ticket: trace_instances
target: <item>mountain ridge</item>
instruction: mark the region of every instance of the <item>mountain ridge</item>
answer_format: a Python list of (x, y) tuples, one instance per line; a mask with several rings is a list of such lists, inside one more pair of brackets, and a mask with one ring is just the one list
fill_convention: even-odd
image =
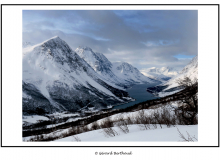
[[(33, 100), (37, 103), (31, 108), (37, 108), (45, 109), (46, 112), (51, 112), (51, 107), (56, 111), (68, 110), (69, 111), (76, 111), (84, 107), (89, 103), (93, 103), (89, 106), (93, 106), (94, 109), (99, 109), (107, 107), (109, 105), (121, 103), (132, 99), (128, 95), (128, 93), (119, 89), (115, 88), (102, 80), (98, 74), (93, 70), (89, 64), (85, 61), (75, 52), (71, 49), (65, 41), (56, 36), (45, 41), (39, 44), (23, 49), (23, 55), (22, 59), (23, 67), (23, 74), (22, 83), (24, 95), (30, 95), (23, 98), (23, 111), (27, 112), (28, 109), (26, 104)], [(38, 97), (49, 100), (42, 106), (41, 102), (37, 102)]]
[[(141, 74), (137, 68), (136, 68), (131, 65), (127, 63), (126, 62), (127, 68), (130, 68), (130, 73), (126, 76), (122, 74), (120, 74), (117, 68), (120, 66), (114, 66), (117, 65), (117, 62), (110, 62), (104, 55), (104, 54), (98, 52), (94, 52), (90, 47), (80, 47), (75, 50), (77, 54), (87, 62), (98, 74), (102, 76), (104, 80), (110, 82), (112, 85), (122, 87), (121, 89), (125, 89), (135, 84), (144, 83), (148, 83), (155, 82), (155, 81)], [(135, 73), (137, 75), (131, 75), (131, 73)], [(123, 63), (122, 61), (121, 66)], [(132, 71), (136, 70), (135, 71), (135, 72)], [(130, 77), (127, 76), (130, 75)], [(127, 72), (128, 74), (128, 69)]]

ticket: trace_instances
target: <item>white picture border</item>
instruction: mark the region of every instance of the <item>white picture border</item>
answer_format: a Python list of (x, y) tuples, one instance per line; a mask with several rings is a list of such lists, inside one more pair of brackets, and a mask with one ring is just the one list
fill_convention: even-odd
[[(218, 66), (218, 6), (204, 5), (135, 5), (114, 5), (90, 6), (92, 5), (81, 6), (73, 5), (57, 6), (25, 5), (27, 6), (17, 5), (9, 5), (7, 6), (2, 6), (2, 145), (5, 146), (217, 146), (218, 144)], [(23, 142), (22, 139), (22, 65), (22, 10), (124, 10), (198, 10), (198, 38), (199, 80), (199, 107), (198, 142), (193, 143), (173, 142), (113, 142), (115, 143), (107, 142), (83, 142), (79, 143), (67, 142), (52, 143), (44, 142)]]

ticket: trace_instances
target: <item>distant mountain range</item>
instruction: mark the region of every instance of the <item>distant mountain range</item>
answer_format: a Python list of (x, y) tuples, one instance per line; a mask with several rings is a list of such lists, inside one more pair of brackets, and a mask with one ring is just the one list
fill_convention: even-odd
[(179, 73), (174, 76), (169, 80), (157, 86), (148, 88), (147, 90), (150, 92), (151, 92), (160, 96), (164, 96), (169, 95), (173, 93), (177, 92), (181, 90), (181, 87), (178, 85), (177, 80), (185, 79), (183, 78), (185, 77), (189, 77), (192, 81), (197, 80), (198, 80), (198, 55), (194, 57)]
[(143, 75), (138, 69), (129, 64), (125, 62), (117, 62), (111, 63), (103, 54), (95, 52), (91, 49), (92, 48), (87, 47), (76, 48), (75, 52), (91, 66), (103, 79), (103, 80), (108, 82), (112, 84), (112, 86), (121, 87), (120, 89), (124, 89), (135, 84), (146, 83), (151, 83), (156, 81), (152, 79)]
[(160, 68), (153, 67), (149, 68), (140, 70), (144, 75), (156, 80), (158, 80), (162, 82), (166, 81), (177, 75), (179, 72), (179, 71), (173, 68), (169, 67), (162, 67)]

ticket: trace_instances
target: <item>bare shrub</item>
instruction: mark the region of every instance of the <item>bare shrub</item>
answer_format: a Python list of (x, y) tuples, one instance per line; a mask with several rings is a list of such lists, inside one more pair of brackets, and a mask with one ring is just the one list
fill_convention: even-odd
[(76, 140), (74, 141), (80, 142), (81, 141), (79, 137), (78, 136), (74, 136), (72, 137)]
[(163, 121), (162, 121), (160, 113), (157, 111), (158, 112), (154, 112), (153, 115), (158, 124), (159, 124), (161, 128), (162, 130), (162, 127)]
[(186, 130), (186, 132), (188, 137), (187, 138), (180, 132), (178, 128), (177, 129), (177, 130), (179, 134), (179, 135), (183, 142), (191, 142), (198, 141), (196, 137), (194, 135), (193, 137), (190, 135), (189, 134)]
[(118, 135), (118, 133), (112, 128), (114, 125), (114, 124), (110, 117), (105, 118), (102, 122), (101, 125), (100, 125), (103, 130), (103, 133), (106, 135), (104, 136), (111, 137)]
[(128, 124), (125, 120), (122, 115), (118, 118), (117, 122), (117, 126), (122, 132), (126, 134), (127, 133), (129, 133)]
[(127, 116), (126, 120), (127, 122), (127, 124), (134, 124), (133, 120), (131, 116)]
[(78, 126), (72, 126), (69, 130), (69, 135), (74, 135), (79, 134), (84, 132), (84, 127)]
[(77, 126), (76, 127), (76, 134), (84, 133), (83, 132), (83, 127)]
[(95, 122), (93, 122), (90, 128), (90, 130), (96, 130), (101, 128), (99, 124), (98, 124), (96, 120)]
[(176, 126), (178, 122), (178, 117), (175, 115), (174, 114), (171, 118), (171, 126), (172, 124), (175, 128), (175, 124)]
[(86, 125), (82, 127), (83, 132), (87, 132), (91, 130), (88, 128), (88, 125)]
[(101, 128), (106, 128), (113, 127), (114, 126), (114, 122), (112, 121), (110, 117), (108, 117), (104, 119), (101, 124)]
[(144, 110), (140, 110), (139, 109), (138, 114), (136, 118), (136, 121), (138, 121), (139, 127), (142, 129), (147, 129), (145, 130), (150, 129), (150, 123), (149, 119), (145, 114)]
[(104, 131), (105, 136), (109, 137), (113, 137), (119, 134), (111, 127), (107, 127), (109, 128), (103, 128), (103, 133)]
[(170, 127), (172, 122), (171, 119), (171, 115), (169, 110), (164, 108), (161, 113), (161, 116), (159, 116), (163, 119), (160, 121), (167, 125), (168, 129)]
[(153, 129), (157, 129), (157, 122), (154, 117), (151, 116), (153, 115), (149, 116), (149, 123), (153, 125), (152, 126), (155, 128)]
[(64, 138), (70, 135), (70, 132), (68, 131), (63, 133), (62, 133), (59, 138)]

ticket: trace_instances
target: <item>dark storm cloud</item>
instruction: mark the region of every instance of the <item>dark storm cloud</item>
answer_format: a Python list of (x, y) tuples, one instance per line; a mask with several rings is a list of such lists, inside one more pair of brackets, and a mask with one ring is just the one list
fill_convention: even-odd
[(79, 46), (89, 46), (95, 51), (104, 53), (110, 61), (125, 61), (134, 65), (139, 69), (157, 66), (171, 66), (179, 68), (184, 67), (189, 61), (189, 59), (180, 60), (172, 56), (180, 54), (185, 55), (198, 55), (198, 15), (197, 11), (193, 11), (187, 10), (183, 11), (179, 10), (163, 10), (159, 11), (153, 10), (138, 11), (132, 10), (119, 11), (101, 10), (89, 10), (85, 11), (81, 10), (68, 11), (68, 10), (63, 11), (59, 10), (41, 11), (34, 10), (36, 11), (23, 11), (23, 40), (38, 43), (57, 35), (66, 41), (74, 50)]

